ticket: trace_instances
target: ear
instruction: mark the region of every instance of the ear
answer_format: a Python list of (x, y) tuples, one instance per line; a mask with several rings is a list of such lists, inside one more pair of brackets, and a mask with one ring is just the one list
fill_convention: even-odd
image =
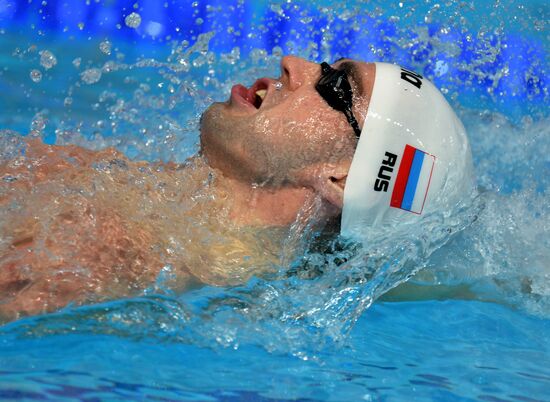
[(319, 164), (304, 171), (304, 182), (311, 187), (326, 201), (341, 210), (343, 206), (344, 190), (348, 173), (352, 161), (343, 161), (345, 162)]

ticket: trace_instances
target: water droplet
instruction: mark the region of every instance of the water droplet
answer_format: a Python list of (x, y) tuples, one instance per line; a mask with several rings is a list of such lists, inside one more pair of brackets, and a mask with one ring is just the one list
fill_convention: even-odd
[(81, 73), (81, 79), (87, 84), (93, 84), (98, 82), (101, 78), (102, 73), (100, 69), (96, 68), (91, 68), (86, 70)]
[(42, 115), (38, 115), (32, 120), (31, 125), (31, 131), (41, 132), (45, 129), (47, 121)]
[(104, 40), (106, 41), (101, 42), (99, 46), (100, 49), (104, 54), (109, 55), (111, 54), (111, 50), (112, 46), (111, 42), (108, 40)]
[(83, 30), (85, 25), (83, 22), (79, 22), (81, 23), (78, 23), (78, 28), (81, 30)]
[(234, 47), (231, 52), (227, 54), (222, 54), (221, 59), (223, 61), (230, 64), (234, 64), (239, 60), (240, 56), (240, 50), (238, 47)]
[(105, 63), (103, 67), (103, 71), (108, 73), (111, 72), (116, 69), (116, 63), (112, 61), (109, 61)]
[(138, 13), (132, 12), (132, 13), (125, 17), (125, 23), (128, 27), (133, 28), (138, 28), (141, 23), (141, 17)]
[(270, 8), (273, 12), (281, 16), (284, 16), (284, 12), (280, 4), (272, 4)]
[(201, 25), (205, 22), (204, 21), (203, 19), (199, 17), (199, 19), (198, 17), (195, 21), (196, 25)]
[(45, 50), (39, 52), (40, 56), (40, 65), (46, 69), (50, 69), (51, 68), (57, 64), (57, 60), (54, 54), (47, 50)]
[(544, 30), (546, 24), (546, 20), (542, 19), (535, 19), (533, 25), (535, 30), (541, 32)]
[(70, 97), (66, 97), (64, 100), (64, 106), (67, 107), (71, 105), (72, 105), (73, 101), (74, 100)]
[(282, 57), (284, 53), (283, 49), (279, 46), (274, 46), (272, 50), (272, 55), (277, 58), (281, 58)]
[(75, 68), (79, 68), (81, 63), (81, 58), (76, 58), (72, 61), (72, 65), (73, 64)]
[(159, 35), (162, 32), (163, 28), (162, 24), (159, 23), (154, 21), (150, 21), (146, 26), (146, 32), (150, 35), (154, 37)]
[(447, 73), (449, 69), (449, 67), (447, 63), (441, 60), (438, 60), (435, 65), (435, 69), (434, 71), (436, 75), (441, 76)]
[(37, 83), (41, 81), (42, 77), (42, 74), (40, 70), (34, 69), (30, 71), (30, 78), (31, 78), (33, 82)]

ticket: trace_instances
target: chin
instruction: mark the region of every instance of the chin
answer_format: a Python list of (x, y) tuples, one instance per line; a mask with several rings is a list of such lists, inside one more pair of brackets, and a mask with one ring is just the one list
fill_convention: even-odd
[(201, 114), (199, 126), (200, 128), (200, 136), (201, 148), (207, 143), (214, 139), (216, 135), (219, 135), (225, 131), (226, 131), (223, 126), (224, 119), (223, 114), (223, 104), (217, 103), (213, 103)]
[(218, 112), (215, 111), (218, 109), (222, 106), (220, 103), (212, 103), (202, 114), (200, 118), (200, 126), (201, 134), (210, 124), (211, 126), (212, 121)]

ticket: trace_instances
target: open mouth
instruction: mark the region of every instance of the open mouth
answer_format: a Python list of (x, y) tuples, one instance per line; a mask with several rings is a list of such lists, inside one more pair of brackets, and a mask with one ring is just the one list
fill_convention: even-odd
[(269, 83), (264, 80), (260, 79), (262, 80), (255, 81), (257, 82), (252, 86), (250, 90), (253, 94), (254, 100), (252, 103), (255, 108), (258, 109), (260, 108), (267, 95), (267, 92)]
[(263, 78), (256, 81), (249, 89), (241, 85), (235, 85), (232, 89), (232, 97), (239, 103), (254, 107), (256, 109), (260, 109), (266, 98), (268, 94), (269, 83), (270, 83), (269, 79)]
[(258, 109), (259, 109), (267, 93), (267, 90), (265, 89), (260, 89), (255, 92), (255, 97), (253, 105)]

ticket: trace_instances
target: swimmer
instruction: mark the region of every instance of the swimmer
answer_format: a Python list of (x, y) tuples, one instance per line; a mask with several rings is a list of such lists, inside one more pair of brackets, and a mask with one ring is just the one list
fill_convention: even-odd
[(227, 102), (212, 104), (201, 117), (200, 152), (183, 164), (134, 162), (112, 148), (97, 152), (74, 146), (47, 146), (34, 139), (25, 142), (25, 153), (0, 165), (0, 316), (6, 319), (54, 311), (72, 303), (77, 305), (136, 295), (162, 285), (179, 292), (201, 284), (233, 285), (270, 272), (300, 249), (297, 241), (293, 242), (292, 232), (313, 223), (321, 227), (331, 220), (341, 219), (341, 235), (359, 238), (372, 227), (394, 229), (414, 224), (433, 213), (449, 213), (466, 195), (471, 182), (471, 155), (464, 128), (440, 92), (424, 77), (395, 65), (342, 59), (329, 66), (289, 56), (282, 58), (280, 79), (260, 78), (249, 88), (235, 84)]

